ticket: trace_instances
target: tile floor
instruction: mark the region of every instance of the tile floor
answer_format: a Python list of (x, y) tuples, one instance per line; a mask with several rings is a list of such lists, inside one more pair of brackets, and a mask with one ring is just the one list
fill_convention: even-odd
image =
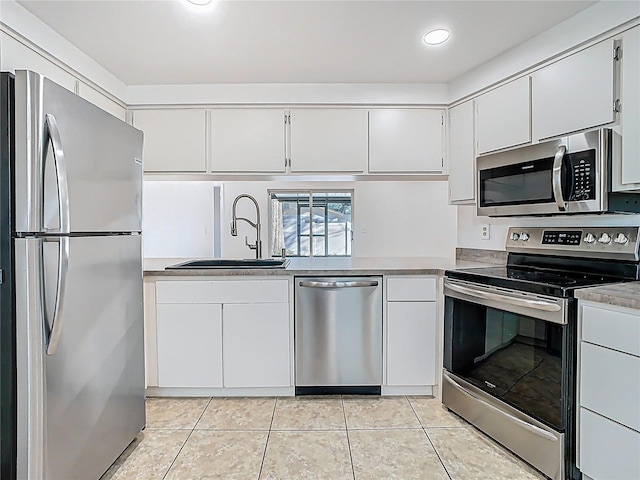
[(371, 397), (334, 396), (326, 397), (238, 398), (152, 398), (147, 400), (147, 426), (100, 480), (125, 479), (155, 480), (272, 479), (375, 480), (450, 479), (472, 480), (483, 479), (535, 480), (545, 478), (442, 406), (438, 400), (426, 397)]

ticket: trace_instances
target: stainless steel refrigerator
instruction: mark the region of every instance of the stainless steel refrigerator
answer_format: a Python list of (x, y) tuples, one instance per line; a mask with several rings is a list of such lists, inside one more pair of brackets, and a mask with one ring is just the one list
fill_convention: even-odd
[(1, 479), (28, 480), (98, 480), (145, 425), (141, 239), (142, 133), (46, 78), (30, 71), (1, 74), (0, 144), (0, 279), (0, 420)]

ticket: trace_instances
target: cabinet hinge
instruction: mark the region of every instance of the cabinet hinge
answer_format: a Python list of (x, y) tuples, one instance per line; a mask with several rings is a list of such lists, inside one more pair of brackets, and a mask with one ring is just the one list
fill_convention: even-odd
[(617, 45), (613, 47), (613, 59), (617, 61), (619, 61), (621, 58), (621, 46)]
[(444, 169), (444, 160), (445, 159), (441, 158), (441, 168)]
[(613, 111), (617, 113), (619, 113), (621, 110), (621, 103), (620, 99), (616, 99), (614, 102), (613, 107)]
[(441, 125), (444, 126), (444, 115), (442, 115), (441, 118)]

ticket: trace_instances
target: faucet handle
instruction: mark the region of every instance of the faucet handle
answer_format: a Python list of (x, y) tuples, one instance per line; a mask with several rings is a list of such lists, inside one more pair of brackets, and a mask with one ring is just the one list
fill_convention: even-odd
[(257, 248), (257, 243), (255, 244), (249, 244), (248, 242), (248, 238), (249, 237), (245, 236), (245, 242), (246, 246), (247, 246), (252, 250), (256, 250)]

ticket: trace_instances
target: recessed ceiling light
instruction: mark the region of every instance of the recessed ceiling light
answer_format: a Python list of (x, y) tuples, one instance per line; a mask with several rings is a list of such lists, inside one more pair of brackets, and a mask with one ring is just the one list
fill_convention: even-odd
[(424, 35), (423, 38), (424, 43), (428, 45), (437, 45), (441, 44), (445, 42), (449, 39), (450, 35), (449, 31), (445, 29), (437, 29), (429, 32)]
[(204, 15), (214, 10), (218, 2), (217, 0), (182, 0), (182, 5), (188, 10), (198, 15)]

